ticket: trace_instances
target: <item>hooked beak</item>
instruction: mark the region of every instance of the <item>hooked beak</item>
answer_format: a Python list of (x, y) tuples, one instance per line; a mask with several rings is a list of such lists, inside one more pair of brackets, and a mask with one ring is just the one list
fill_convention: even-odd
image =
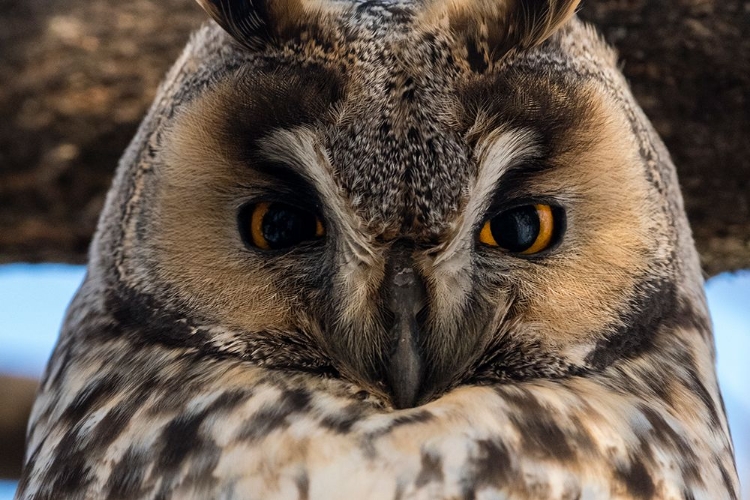
[(416, 271), (408, 248), (398, 248), (393, 251), (388, 263), (385, 283), (388, 309), (393, 314), (393, 323), (389, 331), (392, 349), (386, 368), (388, 382), (391, 388), (394, 406), (399, 409), (412, 407), (416, 404), (424, 377), (424, 360), (419, 344), (419, 323), (416, 316), (426, 306), (426, 293), (424, 284)]

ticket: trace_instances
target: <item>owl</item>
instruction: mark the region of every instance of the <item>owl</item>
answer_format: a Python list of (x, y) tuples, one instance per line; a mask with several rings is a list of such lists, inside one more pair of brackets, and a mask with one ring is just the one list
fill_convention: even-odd
[(19, 498), (459, 499), (738, 498), (738, 483), (730, 436), (715, 373), (713, 340), (700, 269), (671, 158), (619, 73), (615, 54), (592, 28), (575, 18), (576, 0), (198, 0), (213, 21), (195, 33), (160, 88), (156, 100), (121, 161), (92, 245), (86, 278), (71, 305), (34, 406)]

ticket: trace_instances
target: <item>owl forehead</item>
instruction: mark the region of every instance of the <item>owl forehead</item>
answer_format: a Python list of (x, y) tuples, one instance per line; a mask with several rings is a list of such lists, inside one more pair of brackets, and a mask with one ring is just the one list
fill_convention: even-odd
[[(399, 235), (430, 238), (439, 236), (457, 213), (466, 187), (477, 168), (470, 148), (459, 130), (442, 120), (440, 113), (428, 99), (429, 91), (394, 82), (391, 90), (375, 97), (364, 106), (357, 104), (350, 109), (344, 106), (337, 125), (325, 128), (326, 146), (342, 192), (347, 193), (351, 206), (372, 229), (386, 238), (391, 238)], [(433, 96), (438, 100), (447, 100), (447, 94)], [(362, 97), (355, 93), (349, 98), (354, 102)]]
[[(429, 242), (443, 239), (466, 205), (471, 188), (479, 177), (480, 151), (498, 130), (515, 130), (521, 136), (532, 140), (540, 153), (552, 156), (565, 140), (564, 131), (586, 121), (587, 114), (575, 97), (560, 91), (561, 83), (548, 75), (542, 79), (529, 75), (494, 75), (482, 79), (458, 77), (454, 79), (438, 78), (419, 81), (407, 71), (391, 67), (390, 71), (373, 79), (373, 71), (366, 75), (349, 74), (343, 99), (334, 105), (330, 119), (315, 124), (340, 192), (372, 233), (387, 240), (403, 237)], [(537, 87), (527, 92), (523, 87), (524, 83)]]
[(374, 232), (387, 238), (400, 236), (438, 238), (458, 212), (467, 185), (476, 172), (476, 162), (455, 117), (461, 112), (456, 94), (461, 75), (454, 62), (453, 49), (448, 40), (436, 34), (413, 29), (411, 11), (406, 5), (362, 4), (356, 15), (369, 16), (379, 22), (371, 23), (358, 21), (359, 30), (356, 39), (347, 44), (350, 58), (342, 74), (344, 97), (337, 105), (334, 123), (324, 129), (325, 142), (342, 192), (347, 193), (352, 207)]

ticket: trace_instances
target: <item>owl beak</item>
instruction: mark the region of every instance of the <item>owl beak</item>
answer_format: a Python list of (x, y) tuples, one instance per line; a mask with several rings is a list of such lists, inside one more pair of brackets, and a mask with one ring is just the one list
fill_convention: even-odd
[(415, 406), (424, 377), (424, 362), (419, 346), (419, 323), (416, 316), (426, 306), (426, 292), (422, 280), (414, 269), (409, 252), (405, 249), (396, 249), (389, 260), (386, 277), (387, 306), (394, 320), (389, 332), (392, 348), (386, 371), (395, 407), (401, 409)]

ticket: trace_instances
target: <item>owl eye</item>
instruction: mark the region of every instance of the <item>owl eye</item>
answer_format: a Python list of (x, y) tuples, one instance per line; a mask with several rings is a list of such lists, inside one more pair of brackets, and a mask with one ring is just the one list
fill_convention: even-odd
[(526, 255), (534, 254), (546, 249), (552, 244), (557, 232), (556, 217), (557, 209), (545, 204), (534, 204), (521, 206), (499, 213), (486, 221), (479, 234), (479, 241), (488, 246), (500, 248), (510, 252)]
[(274, 250), (288, 248), (303, 242), (318, 239), (325, 235), (325, 231), (322, 222), (315, 214), (300, 208), (282, 203), (272, 202), (259, 202), (261, 203), (247, 205), (241, 209), (239, 217), (240, 232), (246, 244), (264, 250)]

